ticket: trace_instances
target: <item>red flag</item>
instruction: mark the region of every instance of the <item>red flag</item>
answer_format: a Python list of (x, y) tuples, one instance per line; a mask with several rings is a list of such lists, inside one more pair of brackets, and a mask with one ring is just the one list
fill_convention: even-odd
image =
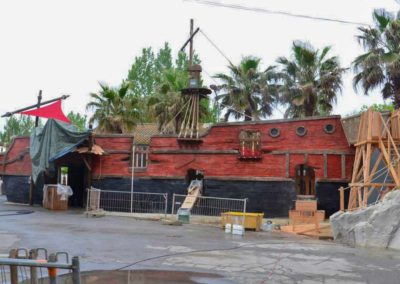
[(21, 112), (19, 113), (21, 114), (40, 117), (54, 119), (62, 121), (71, 124), (70, 120), (65, 116), (62, 110), (61, 105), (61, 99), (53, 103), (40, 108)]

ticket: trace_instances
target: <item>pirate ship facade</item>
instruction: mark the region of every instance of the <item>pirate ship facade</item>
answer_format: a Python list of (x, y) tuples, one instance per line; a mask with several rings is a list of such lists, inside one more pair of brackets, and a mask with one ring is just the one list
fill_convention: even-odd
[[(297, 194), (316, 195), (320, 208), (331, 214), (339, 209), (339, 187), (347, 184), (351, 176), (355, 150), (348, 144), (339, 116), (300, 119), (247, 122), (223, 123), (212, 125), (208, 131), (192, 139), (175, 136), (156, 135), (151, 137), (149, 145), (140, 144), (131, 135), (92, 135), (93, 143), (105, 152), (101, 155), (81, 150), (87, 143), (55, 160), (56, 167), (66, 166), (70, 169), (68, 179), (75, 195), (71, 205), (84, 206), (85, 188), (92, 185), (101, 189), (124, 191), (130, 191), (132, 178), (132, 162), (135, 161), (134, 190), (140, 192), (153, 192), (186, 194), (188, 183), (194, 170), (201, 171), (204, 177), (204, 195), (209, 196), (237, 198), (248, 198), (248, 211), (263, 212), (269, 217), (286, 216)], [(16, 137), (6, 153), (0, 154), (4, 191), (10, 201), (28, 203), (32, 198), (30, 179), (32, 172), (29, 150), (29, 137)], [(44, 176), (42, 181), (35, 185), (33, 201), (41, 204), (43, 183), (57, 183), (57, 177)]]

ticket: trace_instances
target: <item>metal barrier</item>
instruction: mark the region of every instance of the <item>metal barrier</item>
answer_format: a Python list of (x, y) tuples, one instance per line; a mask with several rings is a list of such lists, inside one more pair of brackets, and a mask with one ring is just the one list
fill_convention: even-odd
[(103, 190), (92, 188), (88, 190), (87, 211), (91, 211), (102, 210), (110, 212), (139, 213), (148, 213), (167, 214), (168, 198), (168, 193), (157, 193), (137, 192), (115, 191)]
[[(60, 252), (48, 255), (46, 249), (41, 248), (29, 250), (22, 248), (11, 250), (8, 258), (4, 258), (0, 257), (0, 284), (7, 284), (28, 283), (32, 284), (47, 283), (53, 284), (57, 283), (58, 275), (58, 269), (67, 270), (71, 273), (72, 284), (80, 284), (81, 282), (79, 257), (73, 257), (70, 264), (68, 254), (64, 252)], [(64, 256), (66, 262), (59, 262), (59, 257)]]
[[(213, 197), (199, 196), (190, 211), (190, 215), (215, 216), (221, 216), (221, 213), (234, 211), (235, 212), (241, 212), (245, 213), (246, 211), (247, 199), (239, 199), (225, 198)], [(180, 207), (187, 196), (188, 195), (173, 194), (172, 209), (171, 213), (174, 215)]]

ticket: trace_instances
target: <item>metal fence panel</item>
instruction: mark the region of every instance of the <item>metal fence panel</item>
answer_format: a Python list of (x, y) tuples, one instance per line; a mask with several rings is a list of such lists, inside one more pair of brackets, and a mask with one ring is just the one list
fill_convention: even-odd
[[(213, 216), (221, 216), (221, 213), (228, 212), (241, 212), (245, 213), (246, 211), (247, 199), (237, 199), (227, 198), (211, 197), (201, 196), (197, 198), (197, 199), (193, 207), (190, 211), (190, 215)], [(172, 211), (172, 215), (176, 213), (181, 206), (187, 195), (174, 194), (173, 197)]]
[[(0, 284), (11, 284), (24, 283), (28, 284), (49, 283), (57, 283), (58, 275), (57, 269), (65, 270), (72, 273), (70, 275), (73, 284), (80, 284), (80, 266), (78, 257), (73, 257), (71, 262), (69, 262), (69, 258), (67, 253), (63, 252), (47, 255), (47, 250), (41, 248), (29, 250), (21, 248), (19, 249), (12, 249), (9, 254), (9, 257), (0, 257)], [(58, 261), (61, 255), (65, 258), (65, 262)]]
[(88, 196), (87, 211), (93, 211), (102, 209), (102, 210), (110, 212), (139, 213), (148, 213), (167, 214), (168, 197), (167, 193), (134, 192), (118, 191), (102, 190), (91, 188), (88, 192)]

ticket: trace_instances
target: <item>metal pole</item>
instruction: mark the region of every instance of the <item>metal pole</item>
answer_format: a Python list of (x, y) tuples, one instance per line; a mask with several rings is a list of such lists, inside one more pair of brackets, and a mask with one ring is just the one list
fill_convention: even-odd
[(133, 198), (134, 180), (134, 176), (135, 158), (135, 145), (133, 145), (132, 150), (132, 159), (131, 180), (131, 195), (130, 210), (131, 214), (133, 211)]
[(172, 206), (171, 213), (172, 217), (171, 215), (172, 218), (174, 214), (175, 198), (175, 192), (173, 195), (172, 203), (171, 207)]
[[(38, 284), (37, 269), (36, 267), (31, 266), (30, 268), (30, 272), (31, 284)], [(37, 254), (37, 250), (33, 249), (29, 251), (29, 258), (33, 260), (36, 260), (38, 255)]]
[[(48, 270), (49, 280), (49, 284), (57, 284), (57, 268), (51, 267), (49, 267)], [(58, 262), (57, 261), (57, 256), (54, 254), (50, 254), (48, 261), (50, 263)]]
[(164, 218), (167, 219), (167, 214), (168, 200), (168, 193), (165, 193), (164, 195), (165, 201), (165, 205), (164, 216), (165, 214)]
[[(18, 284), (18, 266), (14, 265), (10, 265), (10, 276), (11, 284)], [(17, 256), (18, 254), (16, 249), (12, 249), (11, 251), (10, 249), (9, 256), (11, 258), (17, 258)]]
[(79, 257), (75, 256), (72, 259), (72, 276), (73, 284), (80, 284), (81, 282), (80, 270), (80, 266)]
[[(37, 102), (36, 104), (26, 107), (16, 110), (12, 112), (8, 112), (1, 116), (2, 117), (9, 117), (13, 115), (14, 114), (24, 111), (32, 109), (37, 107), (38, 106)], [(41, 106), (57, 101), (61, 99), (63, 99), (63, 100), (69, 97), (69, 95), (64, 95), (59, 97), (43, 102), (42, 102), (38, 105)]]
[(243, 223), (242, 225), (244, 229), (245, 227), (245, 219), (246, 217), (245, 218), (246, 213), (245, 215), (246, 211), (247, 203), (247, 199), (248, 198), (244, 199), (243, 215)]
[(191, 67), (193, 63), (193, 29), (194, 23), (193, 19), (190, 19), (190, 43), (189, 60), (189, 67)]
[[(39, 90), (39, 92), (37, 100), (37, 109), (39, 109), (41, 104), (42, 96), (42, 90)], [(36, 117), (35, 120), (35, 127), (38, 127), (39, 123), (39, 117)]]

